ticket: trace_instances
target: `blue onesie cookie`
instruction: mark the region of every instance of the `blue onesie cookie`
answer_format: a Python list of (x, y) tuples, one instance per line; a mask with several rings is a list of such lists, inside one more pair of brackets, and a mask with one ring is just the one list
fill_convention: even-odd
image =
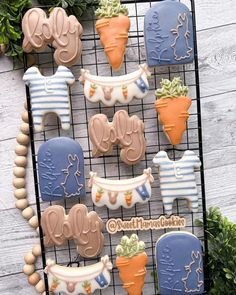
[(53, 201), (59, 199), (73, 197), (84, 197), (85, 195), (84, 161), (83, 151), (79, 143), (72, 139), (65, 137), (59, 137), (51, 139), (40, 146), (38, 153), (38, 170), (40, 191), (42, 200), (47, 201)]

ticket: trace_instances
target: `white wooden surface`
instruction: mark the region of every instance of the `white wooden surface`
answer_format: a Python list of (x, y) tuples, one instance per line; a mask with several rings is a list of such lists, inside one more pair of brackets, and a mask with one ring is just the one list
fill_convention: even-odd
[[(236, 122), (235, 118), (236, 108), (235, 98), (236, 94), (236, 24), (235, 20), (236, 4), (235, 0), (196, 0), (196, 5), (198, 40), (202, 106), (203, 139), (207, 206), (219, 206), (224, 214), (236, 223)], [(35, 233), (22, 218), (19, 211), (15, 207), (12, 186), (12, 172), (14, 157), (15, 138), (18, 132), (20, 121), (19, 112), (23, 109), (22, 102), (25, 95), (25, 89), (21, 79), (23, 73), (21, 69), (13, 71), (11, 62), (5, 58), (0, 58), (0, 84), (1, 88), (0, 99), (0, 120), (1, 124), (0, 135), (0, 158), (1, 162), (0, 175), (0, 226), (1, 230), (0, 243), (0, 295), (7, 295), (17, 294), (18, 295), (35, 294), (34, 290), (28, 285), (26, 278), (22, 272), (23, 256), (37, 241)], [(31, 202), (35, 203), (33, 192), (33, 179), (31, 171), (31, 162), (28, 166), (28, 189)]]

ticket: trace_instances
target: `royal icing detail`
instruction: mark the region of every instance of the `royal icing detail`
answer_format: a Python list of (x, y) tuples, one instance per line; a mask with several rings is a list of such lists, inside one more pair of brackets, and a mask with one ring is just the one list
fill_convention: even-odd
[(101, 253), (104, 243), (104, 237), (102, 231), (104, 226), (102, 221), (98, 215), (95, 211), (88, 212), (87, 207), (82, 204), (78, 204), (73, 206), (70, 210), (68, 215), (65, 214), (64, 208), (58, 205), (51, 206), (46, 209), (43, 213), (41, 217), (41, 225), (43, 230), (44, 236), (44, 243), (45, 247), (50, 247), (55, 245), (59, 246), (63, 245), (66, 241), (73, 239), (77, 247), (77, 251), (82, 257), (89, 258), (97, 256)]
[(204, 294), (204, 288), (203, 266), (202, 255), (202, 249), (201, 244), (197, 237), (187, 232), (177, 231), (179, 232), (170, 232), (164, 235), (157, 241), (156, 248), (156, 255), (158, 279), (159, 284), (160, 294), (167, 295), (171, 294), (175, 295), (188, 294)]
[(40, 194), (43, 201), (54, 201), (58, 199), (73, 197), (85, 197), (86, 192), (85, 191), (84, 162), (83, 151), (79, 143), (72, 139), (64, 137), (60, 137), (51, 139), (40, 146), (37, 157)]
[(167, 0), (156, 4), (151, 7), (146, 14), (145, 18), (144, 27), (145, 45), (146, 49), (147, 61), (148, 66), (153, 67), (153, 66), (170, 65), (190, 63), (193, 61), (194, 57), (193, 29), (192, 18), (192, 14), (186, 5), (177, 1), (171, 1)]
[(133, 98), (139, 99), (143, 99), (147, 94), (149, 90), (149, 84), (148, 79), (152, 73), (149, 72), (146, 64), (142, 64), (137, 71), (126, 75), (120, 76), (108, 77), (91, 75), (89, 71), (82, 69), (81, 72), (80, 81), (84, 88), (84, 94), (87, 99), (92, 102), (101, 102), (107, 106), (113, 106), (117, 102), (123, 104), (127, 104), (132, 101)]
[(116, 112), (113, 118), (113, 122), (109, 122), (106, 115), (100, 114), (95, 115), (90, 119), (89, 124), (89, 136), (91, 141), (93, 145), (93, 149), (92, 153), (94, 157), (98, 157), (102, 155), (107, 155), (112, 153), (113, 146), (118, 144), (121, 148), (120, 157), (122, 161), (129, 165), (133, 165), (139, 162), (144, 156), (146, 148), (146, 141), (144, 137), (144, 125), (143, 121), (139, 119), (136, 115), (129, 117), (128, 113), (124, 109)]
[(58, 294), (59, 292), (63, 292), (63, 294), (71, 295), (86, 294), (93, 294), (95, 290), (101, 290), (106, 288), (109, 286), (111, 279), (110, 271), (112, 268), (112, 264), (107, 256), (102, 257), (100, 262), (88, 266), (74, 267), (67, 267), (58, 265), (52, 260), (47, 260), (47, 265), (44, 271), (47, 275), (49, 288), (51, 293)]
[(143, 175), (137, 177), (132, 179), (120, 180), (112, 180), (98, 177), (96, 173), (90, 171), (90, 178), (88, 186), (92, 188), (92, 198), (93, 202), (96, 206), (101, 207), (105, 205), (110, 209), (114, 210), (119, 208), (121, 206), (127, 209), (133, 207), (137, 203), (146, 203), (150, 199), (151, 195), (151, 184), (154, 180), (151, 172), (151, 168), (143, 170)]
[(188, 150), (184, 152), (184, 153), (181, 159), (177, 161), (171, 161), (165, 151), (161, 151), (157, 153), (153, 160), (153, 162), (159, 169), (160, 182), (161, 194), (165, 212), (167, 214), (172, 214), (172, 209), (173, 203), (175, 199), (182, 198), (187, 199), (189, 208), (193, 212), (198, 212), (198, 194), (195, 175), (195, 169), (200, 169), (201, 163), (198, 157), (193, 151)]
[(28, 87), (29, 85), (31, 108), (34, 127), (36, 131), (44, 131), (44, 120), (46, 115), (50, 113), (54, 113), (60, 118), (61, 124), (62, 129), (67, 130), (70, 128), (71, 111), (70, 110), (70, 100), (68, 90), (68, 85), (72, 85), (74, 83), (75, 79), (73, 75), (69, 69), (63, 66), (59, 66), (55, 74), (51, 76), (43, 76), (39, 71), (38, 67), (31, 67), (24, 73), (23, 80)]

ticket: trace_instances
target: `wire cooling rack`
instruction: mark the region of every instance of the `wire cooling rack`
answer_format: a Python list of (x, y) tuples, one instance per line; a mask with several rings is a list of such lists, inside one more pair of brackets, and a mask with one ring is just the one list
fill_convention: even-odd
[[(81, 68), (89, 69), (92, 74), (109, 76), (125, 74), (136, 70), (138, 65), (145, 62), (145, 56), (143, 32), (144, 17), (147, 10), (158, 1), (124, 1), (128, 8), (131, 26), (125, 59), (122, 67), (119, 73), (114, 73), (107, 62), (95, 30), (95, 20), (94, 13), (89, 13), (80, 20), (85, 32), (82, 37), (83, 47), (82, 55), (78, 64), (71, 68), (76, 80), (70, 91), (72, 119), (72, 126), (69, 132), (61, 131), (58, 119), (53, 116), (47, 118), (44, 133), (34, 133), (31, 113), (29, 92), (26, 88), (29, 115), (32, 155), (37, 209), (39, 220), (44, 209), (51, 205), (59, 204), (65, 207), (67, 214), (71, 207), (81, 200), (73, 198), (50, 203), (41, 201), (38, 186), (37, 163), (37, 154), (39, 146), (46, 140), (59, 136), (67, 136), (73, 138), (79, 142), (84, 150), (85, 164), (85, 173), (88, 181), (89, 171), (96, 171), (100, 177), (119, 179), (130, 178), (140, 175), (146, 167), (152, 167), (155, 181), (152, 187), (153, 191), (151, 200), (147, 204), (137, 205), (128, 210), (122, 208), (114, 211), (109, 210), (105, 207), (100, 208), (93, 206), (90, 189), (86, 186), (86, 198), (84, 202), (87, 206), (89, 211), (95, 210), (105, 223), (110, 218), (118, 217), (127, 220), (134, 216), (141, 216), (145, 218), (157, 218), (164, 212), (161, 199), (157, 171), (153, 166), (152, 159), (159, 150), (166, 150), (171, 159), (179, 159), (186, 149), (193, 150), (199, 157), (202, 163), (201, 169), (197, 174), (197, 182), (199, 193), (199, 201), (200, 205), (198, 213), (189, 213), (186, 201), (178, 200), (174, 203), (173, 214), (186, 218), (187, 223), (186, 230), (198, 236), (202, 243), (204, 251), (205, 266), (208, 259), (208, 250), (205, 230), (195, 225), (195, 220), (199, 218), (204, 220), (204, 228), (206, 224), (206, 214), (202, 141), (200, 93), (195, 20), (195, 9), (194, 0), (188, 0), (182, 1), (191, 9), (194, 27), (194, 42), (195, 56), (194, 63), (187, 65), (155, 68), (151, 70), (152, 74), (150, 81), (150, 92), (143, 101), (133, 100), (130, 104), (123, 106), (106, 107), (98, 103), (90, 103), (84, 98), (83, 89), (78, 80)], [(120, 109), (126, 109), (130, 115), (136, 114), (144, 121), (147, 146), (145, 157), (140, 163), (134, 166), (129, 166), (119, 161), (119, 148), (114, 148), (112, 155), (96, 158), (92, 157), (92, 148), (88, 136), (88, 122), (92, 115), (99, 113), (105, 113), (111, 121), (115, 112)], [(176, 148), (169, 144), (158, 121), (154, 106), (155, 97), (154, 92), (159, 86), (160, 78), (167, 78), (171, 79), (176, 76), (180, 76), (185, 84), (189, 87), (189, 96), (193, 99), (186, 131), (181, 143)], [(149, 295), (158, 294), (157, 285), (155, 258), (155, 243), (160, 236), (169, 230), (150, 231), (138, 232), (139, 238), (145, 242), (148, 258), (147, 273), (143, 290), (143, 294)], [(45, 248), (43, 244), (43, 235), (40, 227), (40, 237), (42, 249), (42, 256), (43, 268), (47, 258), (55, 259), (58, 264), (65, 265), (88, 265), (96, 262), (100, 259), (87, 260), (81, 259), (76, 252), (75, 243), (71, 241), (61, 247)], [(97, 294), (125, 294), (115, 263), (115, 249), (124, 233), (122, 232), (110, 236), (105, 230), (105, 245), (102, 255), (108, 254), (114, 266), (112, 273), (112, 280), (110, 285), (107, 289), (95, 292)], [(39, 54), (33, 53), (36, 63), (45, 76), (53, 74), (57, 68), (53, 59), (53, 48), (49, 46), (47, 51)], [(205, 289), (208, 290), (208, 273), (205, 267)], [(49, 294), (46, 274), (44, 275), (47, 293)], [(27, 58), (25, 58), (25, 69), (27, 69)], [(130, 231), (125, 233), (130, 235)]]

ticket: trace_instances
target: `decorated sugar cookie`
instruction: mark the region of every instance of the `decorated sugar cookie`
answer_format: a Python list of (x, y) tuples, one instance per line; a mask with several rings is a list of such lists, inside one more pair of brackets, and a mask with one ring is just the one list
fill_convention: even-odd
[(165, 295), (201, 294), (204, 294), (204, 281), (203, 268), (202, 247), (198, 238), (191, 233), (180, 231), (174, 231), (165, 234), (157, 241), (156, 248), (156, 256), (158, 279), (160, 294)]
[(111, 279), (110, 271), (112, 268), (112, 264), (107, 256), (102, 257), (100, 262), (88, 266), (74, 267), (69, 267), (57, 265), (55, 261), (49, 260), (47, 262), (47, 266), (44, 270), (48, 277), (48, 282), (50, 291), (54, 294), (59, 294), (59, 292), (63, 292), (63, 294), (71, 295), (86, 294), (93, 294), (95, 290), (101, 290), (106, 288), (109, 286)]
[(149, 88), (148, 77), (151, 75), (147, 68), (146, 64), (142, 64), (137, 71), (126, 75), (121, 76), (109, 77), (97, 76), (93, 75), (87, 70), (82, 69), (81, 72), (80, 81), (84, 87), (84, 94), (87, 99), (92, 102), (101, 102), (107, 106), (113, 106), (117, 102), (123, 104), (127, 104), (133, 100), (134, 98), (138, 99), (142, 99), (148, 94)]
[(151, 196), (151, 184), (154, 180), (151, 171), (151, 167), (143, 171), (144, 174), (132, 179), (118, 180), (112, 180), (98, 177), (97, 174), (98, 173), (90, 172), (89, 188), (90, 186), (92, 189), (92, 198), (93, 202), (96, 206), (101, 207), (105, 205), (110, 209), (114, 210), (119, 208), (121, 206), (127, 209), (133, 207), (137, 203), (147, 203)]
[(38, 153), (38, 168), (39, 182), (40, 194), (43, 201), (53, 201), (60, 199), (74, 197), (85, 197), (85, 188), (84, 165), (84, 160), (83, 151), (79, 143), (72, 139), (65, 137), (60, 137), (51, 139), (40, 146)]
[(128, 10), (126, 6), (120, 4), (120, 0), (100, 0), (100, 5), (95, 13), (98, 19), (96, 22), (96, 29), (100, 37), (100, 40), (103, 47), (109, 63), (114, 70), (119, 70), (123, 60), (126, 49), (126, 45), (128, 40), (128, 34), (130, 27), (130, 21), (128, 15)]
[(192, 151), (186, 150), (183, 155), (181, 159), (177, 161), (171, 161), (165, 151), (161, 151), (157, 153), (152, 162), (159, 168), (160, 184), (161, 194), (164, 207), (166, 214), (172, 214), (172, 209), (173, 203), (177, 198), (186, 199), (188, 202), (189, 210), (193, 212), (198, 212), (198, 193), (195, 175), (195, 170), (200, 169), (201, 163), (197, 155)]
[(62, 206), (56, 205), (48, 207), (43, 213), (41, 219), (41, 225), (43, 230), (44, 236), (44, 243), (45, 247), (58, 246), (64, 245), (66, 241), (73, 239), (77, 247), (77, 251), (82, 257), (89, 258), (97, 256), (101, 253), (104, 243), (104, 237), (102, 233), (104, 226), (102, 221), (96, 212), (92, 211), (88, 212), (87, 207), (82, 204), (78, 204), (73, 206), (70, 210), (68, 215), (65, 214), (65, 210)]
[(30, 94), (31, 108), (33, 120), (34, 127), (36, 131), (44, 131), (44, 122), (45, 118), (49, 113), (53, 113), (60, 118), (61, 124), (62, 129), (67, 130), (70, 128), (71, 111), (70, 110), (70, 100), (68, 90), (68, 86), (73, 84), (75, 80), (74, 76), (69, 69), (63, 66), (59, 66), (55, 74), (51, 76), (43, 76), (37, 67), (30, 67), (25, 73), (23, 77), (24, 82), (29, 88)]
[(188, 86), (182, 86), (180, 78), (175, 78), (171, 81), (167, 79), (162, 79), (161, 84), (161, 88), (156, 90), (156, 94), (157, 100), (155, 104), (156, 110), (159, 116), (159, 120), (163, 126), (164, 131), (171, 144), (176, 145), (181, 142), (182, 136), (186, 129), (186, 123), (189, 117), (188, 109), (190, 108), (191, 104), (191, 99), (187, 96), (188, 90)]
[(147, 255), (145, 251), (145, 246), (144, 242), (140, 241), (136, 234), (132, 234), (130, 238), (123, 236), (120, 243), (116, 248), (116, 252), (117, 256), (116, 261), (116, 265), (119, 271), (120, 278), (123, 283), (123, 288), (127, 291), (128, 295), (141, 295), (144, 284), (145, 277), (146, 273)]
[(165, 0), (154, 5), (149, 9), (145, 16), (144, 29), (145, 42), (147, 62), (148, 66), (153, 67), (153, 66), (172, 65), (191, 63), (194, 58), (193, 26), (191, 13), (187, 6), (176, 0)]

